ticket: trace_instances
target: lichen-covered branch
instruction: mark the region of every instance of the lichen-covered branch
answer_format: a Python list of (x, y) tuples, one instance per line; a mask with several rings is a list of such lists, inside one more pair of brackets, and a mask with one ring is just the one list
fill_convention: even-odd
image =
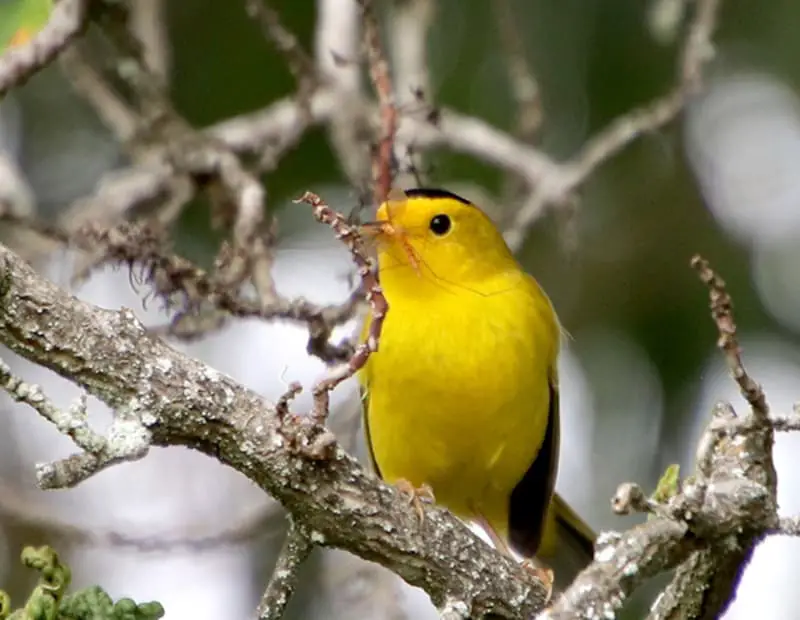
[[(146, 430), (153, 445), (185, 445), (200, 449), (242, 472), (283, 503), (311, 543), (343, 548), (386, 565), (414, 585), (422, 586), (450, 617), (480, 618), (491, 612), (505, 618), (525, 618), (542, 607), (544, 589), (521, 568), (492, 550), (443, 510), (428, 506), (422, 524), (399, 493), (370, 475), (330, 439), (329, 432), (305, 418), (288, 414), (289, 399), (275, 407), (203, 364), (183, 356), (148, 334), (130, 311), (106, 311), (78, 301), (41, 278), (12, 252), (0, 247), (0, 343), (74, 381)], [(653, 618), (713, 618), (729, 603), (744, 561), (764, 534), (796, 530), (793, 520), (778, 520), (771, 455), (773, 427), (769, 419), (752, 413), (738, 418), (729, 407), (718, 407), (698, 449), (696, 472), (663, 501), (647, 500), (635, 485), (623, 485), (614, 503), (617, 510), (648, 510), (655, 518), (628, 532), (601, 538), (594, 561), (540, 618), (584, 618), (596, 611), (613, 614), (637, 586), (653, 575), (677, 567), (675, 579), (653, 609)], [(47, 403), (7, 375), (6, 388), (41, 411)], [(724, 295), (720, 279), (703, 277), (710, 285), (713, 309)], [(732, 318), (724, 324), (727, 347), (737, 346)], [(39, 477), (47, 486), (71, 484), (76, 479)], [(311, 449), (322, 435), (330, 449), (317, 454)], [(60, 427), (73, 428), (51, 412), (44, 416)]]
[(425, 589), (436, 603), (443, 604), (448, 597), (462, 601), (470, 610), (470, 617), (481, 618), (492, 612), (502, 618), (527, 618), (543, 605), (545, 589), (522, 568), (488, 547), (456, 519), (440, 508), (426, 506), (423, 524), (402, 495), (363, 470), (356, 461), (335, 444), (330, 457), (322, 460), (307, 457), (304, 450), (325, 430), (298, 416), (286, 416), (282, 421), (264, 399), (202, 363), (181, 354), (148, 333), (131, 312), (101, 309), (80, 301), (45, 280), (15, 254), (0, 245), (0, 342), (24, 357), (67, 377), (113, 408), (135, 414), (151, 435), (153, 446), (183, 445), (197, 449), (240, 471), (286, 507), (315, 544), (342, 548), (388, 567), (410, 583)]
[(313, 544), (309, 539), (308, 535), (299, 528), (292, 521), (288, 531), (271, 578), (263, 595), (257, 611), (259, 620), (280, 620), (296, 587), (299, 569), (309, 556), (313, 548)]
[(613, 615), (619, 610), (636, 587), (658, 573), (677, 568), (675, 577), (654, 605), (650, 617), (654, 619), (710, 619), (719, 617), (732, 599), (740, 575), (756, 544), (766, 535), (784, 528), (791, 529), (791, 522), (779, 520), (776, 500), (777, 480), (772, 460), (774, 426), (767, 416), (764, 394), (743, 367), (732, 312), (731, 300), (723, 281), (701, 257), (695, 257), (691, 263), (709, 289), (711, 313), (719, 335), (719, 344), (735, 378), (750, 402), (751, 412), (738, 417), (729, 405), (718, 406), (698, 445), (695, 470), (663, 501), (647, 498), (638, 486), (630, 484), (621, 485), (612, 503), (617, 512), (643, 511), (654, 515), (647, 523), (598, 544), (595, 561), (581, 573), (563, 595), (538, 618), (548, 620)]
[(107, 437), (89, 428), (86, 399), (84, 395), (67, 411), (60, 410), (45, 396), (39, 386), (28, 384), (12, 374), (8, 366), (0, 359), (0, 386), (15, 400), (30, 406), (51, 423), (63, 434), (71, 438), (82, 451), (63, 460), (37, 465), (37, 477), (41, 488), (68, 488), (78, 484), (90, 476), (116, 463), (141, 459), (148, 453), (150, 442), (149, 432), (139, 420), (120, 411), (116, 413)]

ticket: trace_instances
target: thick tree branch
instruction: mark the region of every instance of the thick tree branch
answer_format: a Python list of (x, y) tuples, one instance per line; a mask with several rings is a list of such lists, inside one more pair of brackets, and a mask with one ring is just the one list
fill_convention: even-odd
[(402, 495), (364, 471), (355, 460), (337, 446), (328, 460), (309, 459), (301, 448), (311, 444), (323, 429), (291, 415), (281, 420), (262, 398), (197, 360), (185, 357), (149, 334), (131, 312), (100, 309), (80, 301), (43, 279), (13, 253), (0, 245), (0, 341), (15, 352), (72, 380), (113, 408), (136, 416), (152, 436), (153, 445), (182, 445), (195, 448), (240, 471), (283, 504), (317, 544), (342, 548), (388, 567), (410, 583), (426, 590), (437, 604), (444, 605), (447, 600), (461, 600), (475, 619), (493, 613), (503, 618), (527, 618), (543, 605), (544, 588), (515, 563), (492, 550), (445, 510), (426, 506), (422, 525)]

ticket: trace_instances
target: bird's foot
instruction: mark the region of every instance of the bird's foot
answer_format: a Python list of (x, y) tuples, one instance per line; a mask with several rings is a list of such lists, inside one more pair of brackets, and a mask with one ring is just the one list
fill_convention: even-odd
[(552, 597), (554, 581), (554, 572), (550, 569), (536, 564), (536, 562), (526, 558), (522, 563), (522, 567), (530, 573), (546, 587), (546, 595), (545, 604), (549, 603)]
[(424, 523), (424, 511), (422, 505), (424, 503), (433, 504), (435, 500), (432, 488), (427, 484), (423, 483), (420, 487), (414, 487), (412, 483), (405, 479), (399, 479), (393, 484), (398, 491), (408, 499), (409, 503), (416, 511), (420, 524)]

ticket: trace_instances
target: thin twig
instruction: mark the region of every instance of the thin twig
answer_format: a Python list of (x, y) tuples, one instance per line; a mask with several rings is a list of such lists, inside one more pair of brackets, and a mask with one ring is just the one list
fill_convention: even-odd
[[(294, 127), (288, 128), (281, 140), (280, 152), (285, 152), (297, 143), (313, 120), (311, 108), (311, 98), (320, 82), (316, 67), (312, 58), (300, 43), (297, 37), (282, 23), (276, 10), (270, 6), (266, 0), (246, 0), (245, 7), (249, 16), (258, 22), (264, 35), (285, 58), (288, 66), (297, 83), (296, 101), (298, 102), (300, 113)], [(261, 154), (259, 167), (260, 171), (272, 171), (278, 164), (271, 149)]]
[(691, 261), (691, 265), (698, 273), (700, 278), (709, 290), (711, 314), (719, 333), (717, 345), (724, 353), (726, 363), (743, 396), (751, 406), (753, 414), (762, 420), (767, 421), (769, 413), (769, 409), (764, 392), (759, 384), (752, 379), (745, 369), (741, 357), (741, 351), (737, 337), (737, 331), (732, 312), (732, 301), (726, 289), (725, 282), (715, 273), (706, 260), (699, 256), (694, 256)]
[(294, 203), (305, 203), (311, 205), (315, 219), (333, 228), (338, 239), (346, 245), (358, 270), (371, 312), (371, 319), (368, 336), (364, 342), (358, 345), (347, 363), (316, 384), (313, 388), (314, 405), (313, 416), (318, 422), (324, 422), (329, 413), (329, 394), (335, 387), (352, 376), (365, 365), (370, 355), (378, 350), (382, 325), (389, 307), (359, 233), (355, 227), (349, 225), (343, 215), (335, 211), (317, 195), (307, 192)]
[(795, 405), (795, 411), (793, 414), (782, 416), (772, 416), (770, 419), (773, 429), (778, 432), (789, 432), (800, 431), (800, 410), (800, 405)]
[[(297, 84), (296, 100), (301, 112), (294, 127), (289, 128), (282, 138), (280, 151), (284, 152), (297, 143), (313, 120), (311, 108), (311, 97), (319, 85), (320, 81), (316, 66), (312, 58), (303, 47), (296, 36), (283, 24), (277, 11), (265, 0), (246, 0), (245, 8), (249, 16), (258, 23), (264, 35), (285, 58), (289, 69), (294, 77)], [(261, 154), (259, 168), (263, 171), (273, 170), (278, 164), (270, 151)]]
[(259, 620), (279, 620), (283, 617), (284, 613), (297, 585), (299, 569), (309, 556), (313, 549), (313, 545), (308, 537), (296, 524), (293, 519), (290, 519), (290, 526), (271, 578), (261, 599), (257, 612)]
[[(314, 54), (318, 72), (335, 103), (325, 121), (331, 146), (343, 174), (364, 199), (363, 203), (372, 202), (371, 155), (364, 138), (371, 130), (369, 121), (359, 110), (363, 90), (360, 58), (362, 22), (358, 3), (338, 0), (317, 0), (316, 5), (317, 16), (315, 32)], [(316, 95), (311, 99), (312, 123), (318, 123), (318, 99)]]
[(44, 394), (39, 386), (27, 383), (12, 374), (7, 364), (0, 359), (0, 387), (14, 400), (30, 406), (51, 423), (63, 434), (69, 437), (83, 451), (61, 460), (37, 465), (37, 476), (41, 488), (65, 488), (75, 486), (92, 475), (116, 463), (141, 459), (149, 452), (150, 433), (134, 416), (121, 411), (117, 412), (107, 437), (95, 432), (89, 425), (88, 421), (86, 396), (84, 394), (67, 412), (57, 408)]
[(129, 143), (136, 135), (140, 121), (137, 115), (123, 99), (88, 61), (80, 46), (75, 46), (62, 54), (60, 65), (74, 90), (90, 104), (106, 127), (124, 144)]
[(58, 242), (56, 243), (65, 244), (69, 242), (69, 234), (60, 227), (38, 218), (18, 214), (12, 204), (0, 199), (0, 222), (5, 222), (32, 232), (48, 240)]
[(245, 7), (248, 14), (252, 19), (256, 20), (265, 36), (285, 58), (289, 69), (300, 85), (306, 80), (316, 81), (316, 68), (312, 59), (294, 34), (284, 26), (277, 11), (264, 0), (246, 0)]
[[(435, 20), (437, 5), (436, 0), (405, 0), (391, 4), (391, 13), (387, 26), (390, 30), (387, 37), (389, 48), (388, 54), (392, 63), (394, 89), (399, 120), (411, 117), (426, 119), (431, 113), (433, 105), (433, 93), (430, 80), (428, 45), (430, 30)], [(404, 141), (398, 133), (395, 137), (394, 151), (397, 162), (395, 183), (405, 187), (409, 183), (419, 186), (426, 184), (421, 180), (422, 171), (426, 169), (426, 158), (416, 150), (411, 134), (406, 136), (412, 141)]]
[(106, 441), (103, 436), (95, 432), (89, 427), (86, 409), (86, 397), (82, 396), (76, 404), (67, 412), (63, 411), (54, 405), (43, 393), (39, 386), (27, 383), (12, 374), (10, 369), (4, 361), (0, 360), (0, 388), (7, 392), (13, 400), (27, 405), (33, 408), (44, 418), (53, 424), (62, 433), (68, 436), (78, 447), (91, 452), (99, 452), (105, 449)]
[(713, 55), (712, 37), (715, 32), (721, 0), (696, 0), (694, 17), (685, 40), (677, 77), (678, 83), (666, 94), (613, 120), (602, 130), (586, 142), (578, 154), (562, 165), (561, 174), (545, 175), (538, 184), (533, 185), (531, 196), (515, 216), (505, 233), (507, 241), (512, 248), (519, 248), (530, 227), (541, 215), (546, 207), (562, 203), (583, 184), (599, 165), (608, 160), (642, 134), (657, 130), (675, 119), (683, 110), (690, 99), (699, 92), (702, 85), (703, 68)]
[(505, 50), (510, 85), (517, 108), (516, 134), (524, 142), (530, 144), (535, 140), (543, 119), (543, 113), (540, 89), (535, 75), (527, 59), (523, 40), (516, 23), (510, 0), (496, 0), (492, 5), (496, 15), (501, 43)]
[(690, 98), (698, 93), (702, 86), (703, 67), (713, 58), (713, 48), (712, 37), (716, 29), (721, 0), (697, 0), (694, 19), (690, 25), (681, 57), (677, 85), (671, 92), (647, 105), (625, 114), (612, 122), (583, 147), (580, 154), (570, 164), (577, 179), (574, 184), (582, 183), (600, 163), (607, 160), (642, 133), (654, 131), (671, 121), (681, 112)]
[(137, 0), (131, 4), (130, 28), (142, 45), (142, 57), (149, 70), (165, 85), (169, 83), (170, 71), (172, 64), (172, 52), (166, 13), (166, 0)]
[(286, 391), (278, 400), (275, 406), (275, 413), (280, 421), (285, 421), (290, 414), (289, 405), (302, 391), (302, 385), (297, 382), (292, 382), (287, 387)]
[[(436, 13), (436, 0), (405, 0), (391, 4), (392, 13), (388, 22), (390, 51), (387, 55), (392, 59), (394, 90), (397, 97), (398, 109), (403, 115), (416, 112), (411, 106), (426, 108), (429, 106), (419, 106), (420, 100), (430, 98), (431, 94), (428, 48), (428, 38)], [(406, 105), (408, 95), (411, 99), (411, 105)], [(427, 109), (421, 110), (427, 114)]]
[(622, 483), (618, 488), (611, 501), (612, 510), (619, 515), (627, 515), (637, 513), (647, 513), (652, 512), (652, 505), (648, 498), (640, 486), (634, 483)]
[[(510, 0), (496, 0), (492, 4), (496, 18), (501, 44), (505, 52), (509, 83), (516, 108), (515, 136), (524, 144), (535, 145), (543, 119), (543, 111), (539, 84), (527, 58), (524, 41), (520, 33), (518, 25), (515, 21), (514, 11)], [(530, 198), (525, 199), (529, 186), (524, 175), (509, 173), (503, 197), (510, 203), (509, 213), (513, 214), (517, 211), (531, 208)], [(510, 245), (513, 251), (518, 250), (525, 236), (520, 234), (510, 240)]]
[(794, 516), (796, 517), (790, 517), (780, 518), (779, 527), (775, 534), (794, 536), (800, 536), (800, 517)]
[(397, 128), (397, 112), (393, 87), (388, 63), (381, 39), (380, 30), (373, 0), (358, 0), (362, 11), (364, 35), (364, 43), (367, 54), (370, 75), (379, 103), (381, 127), (376, 156), (373, 158), (374, 196), (375, 206), (382, 204), (387, 198), (392, 186), (395, 166), (394, 141)]

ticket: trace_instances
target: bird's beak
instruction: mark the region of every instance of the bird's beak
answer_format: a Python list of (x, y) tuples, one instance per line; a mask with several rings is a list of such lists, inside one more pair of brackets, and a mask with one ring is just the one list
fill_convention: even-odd
[(359, 227), (359, 232), (365, 236), (371, 238), (380, 238), (392, 235), (393, 230), (391, 226), (387, 221), (378, 220), (376, 221), (362, 223)]

